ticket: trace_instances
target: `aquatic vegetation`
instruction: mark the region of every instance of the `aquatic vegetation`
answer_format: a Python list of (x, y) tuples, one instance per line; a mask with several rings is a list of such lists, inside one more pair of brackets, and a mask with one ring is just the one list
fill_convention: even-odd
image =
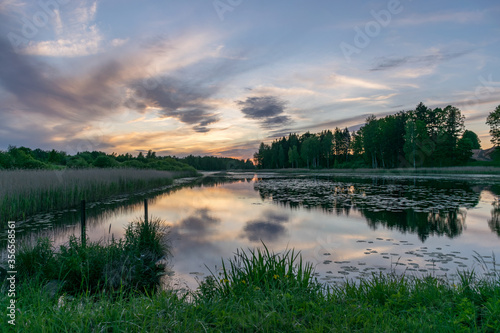
[(338, 180), (318, 177), (312, 178), (301, 177), (293, 179), (263, 179), (257, 182), (254, 187), (264, 197), (291, 205), (298, 205), (319, 206), (327, 208), (352, 207), (360, 209), (367, 208), (372, 210), (399, 211), (410, 208), (418, 211), (433, 212), (453, 208), (470, 208), (477, 205), (478, 199), (477, 193), (458, 188), (451, 189), (445, 188), (431, 188), (418, 184), (414, 185), (397, 183), (378, 184), (360, 183), (347, 180)]
[(69, 242), (56, 250), (48, 238), (39, 238), (35, 244), (25, 244), (20, 250), (17, 256), (18, 278), (21, 283), (30, 283), (37, 282), (43, 285), (50, 284), (55, 284), (61, 292), (73, 295), (82, 293), (93, 294), (106, 292), (111, 293), (127, 293), (132, 291), (153, 292), (159, 287), (161, 278), (164, 274), (165, 268), (164, 262), (169, 254), (168, 235), (168, 229), (160, 219), (155, 218), (146, 223), (140, 220), (130, 223), (126, 230), (125, 239), (116, 241), (113, 239), (105, 244), (101, 242), (89, 242), (84, 246), (79, 239), (74, 236), (70, 237)]
[(9, 170), (0, 172), (0, 224), (9, 220), (19, 220), (36, 213), (46, 212), (78, 206), (81, 200), (87, 200), (88, 202), (97, 201), (114, 195), (133, 192), (172, 184), (172, 178), (188, 174), (163, 171), (151, 170), (121, 169), (89, 169), (75, 170), (69, 169), (67, 170)]
[(461, 234), (465, 226), (466, 209), (475, 207), (479, 200), (479, 194), (471, 190), (469, 185), (461, 184), (450, 184), (443, 181), (432, 185), (421, 180), (413, 184), (406, 180), (382, 179), (372, 178), (368, 180), (350, 177), (300, 176), (295, 178), (263, 178), (255, 183), (254, 188), (259, 191), (261, 198), (269, 199), (281, 205), (292, 207), (302, 207), (308, 209), (319, 207), (329, 213), (344, 213), (348, 215), (350, 210), (359, 211), (366, 218), (369, 225), (374, 229), (381, 223), (390, 228), (395, 228), (403, 232), (409, 231), (417, 233), (423, 241), (433, 234), (440, 235), (444, 234), (451, 238)]

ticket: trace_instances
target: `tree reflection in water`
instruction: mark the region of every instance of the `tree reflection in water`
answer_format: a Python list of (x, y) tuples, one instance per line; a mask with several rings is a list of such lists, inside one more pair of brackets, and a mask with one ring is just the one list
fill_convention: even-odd
[[(351, 210), (358, 211), (365, 218), (369, 227), (375, 230), (380, 226), (406, 233), (416, 234), (424, 242), (430, 235), (445, 236), (453, 238), (463, 233), (466, 226), (466, 208), (476, 207), (481, 195), (465, 182), (421, 181), (416, 184), (403, 180), (390, 180), (378, 181), (371, 179), (360, 180), (352, 178), (331, 179), (318, 177), (310, 178), (305, 177), (298, 179), (263, 179), (256, 183), (255, 187), (262, 199), (272, 199), (275, 203), (295, 209), (303, 208), (307, 209), (320, 208), (329, 214), (348, 215)], [(491, 225), (495, 225), (495, 229), (491, 227), (493, 231), (500, 232), (500, 208), (497, 204)]]

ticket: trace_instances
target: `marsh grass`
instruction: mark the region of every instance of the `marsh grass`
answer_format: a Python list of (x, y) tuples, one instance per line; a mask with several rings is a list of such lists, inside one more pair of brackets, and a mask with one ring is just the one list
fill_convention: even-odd
[(303, 263), (300, 253), (295, 252), (293, 249), (280, 253), (271, 252), (263, 242), (263, 248), (251, 249), (247, 252), (243, 250), (238, 250), (232, 259), (227, 262), (222, 261), (222, 268), (220, 272), (211, 272), (211, 276), (200, 284), (200, 289), (203, 296), (218, 296), (252, 294), (255, 291), (268, 294), (277, 290), (286, 290), (319, 291), (320, 285), (313, 280), (313, 266), (309, 263)]
[(69, 169), (60, 171), (48, 170), (28, 170), (0, 171), (0, 226), (8, 220), (19, 220), (36, 213), (49, 212), (55, 210), (65, 209), (78, 206), (82, 199), (90, 202), (104, 199), (114, 195), (128, 193), (173, 184), (173, 178), (187, 175), (186, 173), (151, 170), (125, 169), (84, 169), (78, 170)]
[[(77, 294), (72, 298), (62, 295), (58, 298), (51, 298), (39, 284), (29, 283), (20, 290), (18, 323), (21, 331), (32, 332), (163, 332), (167, 331), (194, 332), (500, 332), (500, 281), (498, 275), (480, 279), (472, 272), (464, 273), (456, 285), (444, 279), (431, 276), (414, 277), (378, 274), (357, 283), (350, 281), (338, 286), (322, 287), (314, 281), (311, 265), (301, 262), (300, 255), (292, 250), (277, 254), (269, 251), (265, 245), (261, 250), (238, 251), (233, 259), (224, 264), (220, 272), (215, 272), (200, 284), (200, 288), (192, 292), (194, 297), (164, 290), (149, 294), (140, 293), (131, 295), (121, 292), (114, 299), (101, 294), (90, 295), (86, 293)], [(0, 306), (5, 306), (7, 299), (0, 295)], [(288, 274), (288, 280), (282, 278)]]
[(56, 251), (49, 239), (40, 237), (34, 245), (24, 245), (20, 250), (17, 256), (18, 277), (21, 283), (28, 281), (37, 281), (42, 284), (51, 284), (61, 287), (61, 291), (71, 295), (104, 293), (112, 294), (117, 292), (124, 293), (135, 291), (150, 293), (156, 291), (160, 286), (160, 281), (165, 269), (165, 264), (158, 263), (169, 255), (168, 234), (168, 229), (160, 219), (155, 218), (147, 223), (141, 220), (130, 223), (126, 229), (125, 238), (117, 241), (113, 239), (106, 244), (99, 242), (87, 242), (86, 246), (82, 246), (81, 240), (72, 235), (67, 244), (63, 245)]

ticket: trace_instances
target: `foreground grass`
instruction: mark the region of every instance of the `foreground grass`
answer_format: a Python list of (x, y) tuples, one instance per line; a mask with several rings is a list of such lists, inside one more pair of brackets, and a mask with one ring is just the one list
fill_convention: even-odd
[[(301, 263), (299, 256), (292, 251), (281, 254), (270, 253), (265, 247), (261, 250), (237, 253), (235, 258), (224, 264), (221, 272), (215, 272), (201, 284), (197, 291), (180, 296), (172, 291), (164, 291), (150, 295), (142, 293), (121, 293), (112, 297), (104, 291), (96, 294), (82, 293), (72, 297), (62, 294), (53, 297), (38, 283), (28, 282), (21, 285), (18, 300), (17, 331), (22, 332), (162, 332), (169, 331), (192, 332), (363, 332), (500, 332), (500, 279), (498, 275), (490, 279), (477, 279), (473, 273), (462, 273), (461, 283), (454, 285), (433, 277), (416, 278), (387, 275), (378, 275), (366, 280), (326, 289), (313, 279), (311, 266)], [(5, 309), (8, 300), (0, 295), (0, 306)], [(2, 323), (2, 330), (7, 331), (7, 326)]]
[(98, 201), (114, 195), (139, 191), (172, 184), (173, 178), (177, 177), (194, 175), (193, 173), (130, 169), (68, 169), (64, 170), (24, 170), (0, 171), (0, 226), (9, 220), (19, 220), (33, 214), (69, 208), (77, 206), (81, 200)]

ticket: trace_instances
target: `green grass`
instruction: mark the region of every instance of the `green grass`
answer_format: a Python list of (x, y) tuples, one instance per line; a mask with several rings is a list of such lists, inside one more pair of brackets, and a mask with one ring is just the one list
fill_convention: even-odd
[(34, 214), (70, 208), (78, 206), (83, 199), (90, 202), (102, 200), (114, 195), (139, 191), (172, 184), (173, 178), (182, 176), (195, 175), (190, 173), (149, 170), (125, 169), (84, 169), (78, 170), (69, 169), (60, 171), (40, 170), (24, 170), (0, 171), (0, 226), (5, 226), (8, 220), (18, 220)]
[[(40, 284), (30, 280), (20, 286), (18, 301), (17, 330), (21, 332), (163, 332), (167, 331), (184, 332), (500, 332), (500, 276), (496, 270), (494, 275), (486, 278), (477, 278), (473, 272), (462, 273), (460, 281), (456, 284), (432, 276), (414, 277), (376, 274), (372, 278), (327, 288), (319, 284), (313, 277), (312, 266), (301, 261), (300, 255), (291, 250), (276, 254), (271, 252), (265, 247), (259, 250), (239, 251), (234, 258), (224, 263), (221, 272), (216, 271), (201, 284), (198, 290), (181, 295), (172, 291), (162, 291), (152, 294), (120, 292), (113, 298), (104, 293), (81, 293), (70, 296), (66, 293), (60, 293), (54, 297)], [(0, 306), (5, 309), (8, 300), (3, 294), (0, 298)]]
[(126, 229), (124, 240), (117, 241), (113, 239), (106, 244), (99, 242), (88, 242), (84, 247), (80, 240), (72, 235), (67, 245), (61, 245), (57, 251), (48, 238), (39, 238), (35, 244), (26, 244), (21, 247), (16, 257), (17, 276), (20, 283), (32, 283), (49, 284), (52, 289), (60, 289), (60, 291), (70, 295), (106, 293), (111, 295), (136, 291), (151, 293), (158, 289), (161, 278), (164, 274), (165, 265), (158, 262), (169, 255), (168, 236), (168, 229), (161, 220), (156, 218), (146, 223), (140, 220), (130, 223)]
[(222, 272), (214, 273), (200, 285), (200, 289), (204, 297), (211, 296), (244, 295), (256, 291), (268, 293), (274, 290), (308, 290), (320, 287), (313, 282), (313, 268), (311, 264), (307, 263), (303, 263), (301, 257), (293, 250), (288, 250), (281, 254), (270, 252), (268, 248), (263, 243), (263, 249), (249, 250), (248, 253), (244, 251), (237, 251), (233, 259), (229, 260), (228, 264), (222, 261)]

